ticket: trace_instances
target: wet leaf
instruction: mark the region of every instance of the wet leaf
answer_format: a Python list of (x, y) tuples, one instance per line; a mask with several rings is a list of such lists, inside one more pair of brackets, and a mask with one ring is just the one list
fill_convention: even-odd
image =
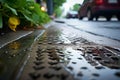
[(16, 30), (17, 25), (21, 24), (20, 23), (20, 21), (18, 17), (14, 16), (13, 16), (9, 18), (8, 22), (8, 26), (9, 26), (11, 30), (16, 31), (15, 28)]
[(11, 7), (7, 4), (4, 5), (14, 13), (12, 14), (18, 15), (16, 9), (15, 9)]

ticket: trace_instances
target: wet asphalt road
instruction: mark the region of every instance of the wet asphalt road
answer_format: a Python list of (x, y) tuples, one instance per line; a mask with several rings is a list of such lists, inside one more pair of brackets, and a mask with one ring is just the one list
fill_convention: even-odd
[(119, 36), (120, 32), (120, 22), (115, 19), (117, 18), (112, 18), (112, 19), (111, 21), (107, 21), (103, 19), (105, 18), (101, 18), (97, 21), (88, 21), (86, 18), (82, 20), (76, 19), (74, 19), (70, 18), (72, 19), (67, 19), (61, 18), (60, 20), (65, 22), (66, 25), (67, 23), (67, 25), (79, 30), (80, 35), (85, 38), (87, 38), (87, 39), (95, 42), (96, 43), (110, 46), (120, 48), (120, 34)]
[(120, 21), (111, 20), (111, 21), (102, 20), (96, 21), (81, 20), (75, 19), (70, 19), (66, 20), (66, 22), (67, 24), (75, 27), (79, 29), (92, 34), (96, 34), (96, 35), (105, 37), (113, 39), (120, 41), (120, 35), (119, 37), (120, 31)]
[(51, 26), (47, 28), (43, 35), (34, 43), (29, 53), (30, 55), (30, 57), (27, 63), (24, 68), (22, 74), (21, 72), (20, 80), (120, 80), (120, 51), (115, 49), (113, 49), (110, 47), (105, 46), (97, 44), (91, 41), (89, 41), (83, 38), (82, 37), (80, 34), (79, 30), (78, 30), (67, 25), (63, 23), (57, 23), (53, 22)]

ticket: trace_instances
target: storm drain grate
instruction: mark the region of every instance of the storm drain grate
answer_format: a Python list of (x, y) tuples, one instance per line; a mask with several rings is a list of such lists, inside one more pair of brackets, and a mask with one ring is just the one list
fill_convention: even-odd
[(65, 38), (62, 35), (62, 38), (57, 36), (57, 34), (55, 34), (52, 37), (50, 33), (47, 34), (42, 36), (37, 44), (37, 47), (35, 51), (31, 52), (33, 56), (34, 53), (36, 55), (32, 57), (34, 59), (29, 62), (30, 64), (27, 70), (26, 71), (28, 76), (24, 78), (21, 78), (21, 80), (120, 80), (120, 57), (116, 54), (118, 53), (115, 54), (108, 49), (106, 49), (106, 47), (98, 45), (94, 43), (88, 41), (82, 38), (78, 38), (70, 41)]

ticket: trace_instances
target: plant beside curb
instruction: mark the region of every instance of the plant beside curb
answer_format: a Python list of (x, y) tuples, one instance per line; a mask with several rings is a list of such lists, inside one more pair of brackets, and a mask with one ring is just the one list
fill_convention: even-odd
[[(5, 28), (6, 30), (8, 26), (9, 28), (10, 29), (14, 31), (16, 31), (16, 29), (17, 27), (25, 29), (24, 28), (24, 27), (29, 28), (33, 28), (31, 27), (35, 28), (44, 24), (50, 21), (50, 19), (46, 12), (41, 11), (40, 6), (41, 5), (37, 4), (34, 0), (0, 0), (0, 29)], [(9, 23), (10, 21), (10, 18), (14, 18), (13, 17), (15, 18), (11, 20), (12, 23)], [(16, 25), (15, 23), (16, 21)]]

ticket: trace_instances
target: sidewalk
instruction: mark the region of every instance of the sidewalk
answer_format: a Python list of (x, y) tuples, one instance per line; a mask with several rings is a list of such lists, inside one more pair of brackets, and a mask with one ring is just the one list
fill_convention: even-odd
[[(22, 30), (20, 31), (7, 33), (2, 36), (0, 36), (0, 80), (17, 80), (13, 78), (16, 78), (19, 72), (25, 64), (27, 60), (29, 57), (29, 53), (28, 53), (30, 50), (34, 42), (37, 41), (38, 37), (39, 37), (44, 33), (45, 29), (34, 29), (36, 30), (28, 31)], [(51, 23), (49, 23), (45, 25), (44, 24), (45, 28), (49, 27)]]
[[(17, 40), (30, 34), (34, 32), (34, 30), (27, 30), (29, 31), (25, 30), (20, 30), (15, 32), (11, 32), (1, 35), (0, 38), (0, 48), (8, 44), (9, 43), (10, 43)], [(52, 23), (49, 23), (42, 26), (46, 27), (44, 28), (46, 28)]]
[(19, 39), (28, 35), (32, 33), (34, 31), (18, 31), (16, 32), (10, 32), (5, 34), (1, 36), (0, 37), (0, 48), (6, 45), (7, 45), (7, 44)]

